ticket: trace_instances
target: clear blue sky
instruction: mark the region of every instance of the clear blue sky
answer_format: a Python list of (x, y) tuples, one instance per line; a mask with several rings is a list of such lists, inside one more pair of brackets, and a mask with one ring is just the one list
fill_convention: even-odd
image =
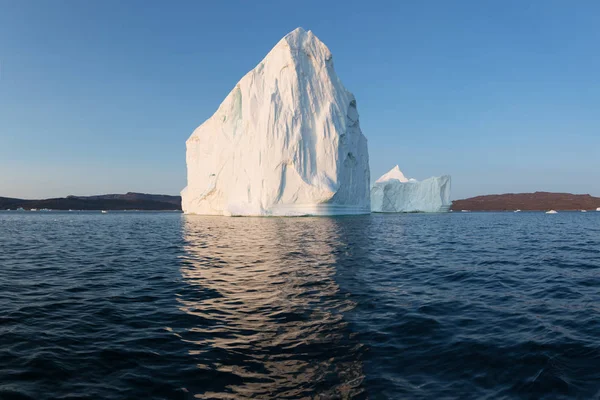
[(419, 179), (447, 173), (453, 175), (453, 199), (480, 194), (543, 190), (600, 194), (600, 2), (581, 0), (576, 2), (544, 0), (520, 1), (299, 1), (124, 1), (0, 0), (0, 196), (29, 198), (134, 191), (175, 194), (185, 186), (185, 139), (214, 111), (239, 79), (259, 62), (280, 38), (298, 26), (312, 30), (332, 50), (338, 75), (357, 99), (362, 129), (369, 141), (372, 178), (376, 178), (398, 163), (407, 176)]

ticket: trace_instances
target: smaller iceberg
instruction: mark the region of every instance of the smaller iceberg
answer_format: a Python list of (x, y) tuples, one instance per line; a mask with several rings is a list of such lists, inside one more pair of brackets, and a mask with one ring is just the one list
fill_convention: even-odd
[(557, 214), (558, 212), (554, 210), (550, 210), (545, 213), (547, 214)]
[(447, 175), (429, 178), (422, 181), (406, 178), (399, 168), (399, 166), (395, 166), (392, 170), (382, 176), (376, 181), (371, 190), (371, 206), (372, 212), (390, 213), (407, 212), (448, 212), (451, 205), (450, 197), (451, 183), (451, 177)]
[(599, 207), (595, 210), (598, 212), (600, 212), (600, 207)]

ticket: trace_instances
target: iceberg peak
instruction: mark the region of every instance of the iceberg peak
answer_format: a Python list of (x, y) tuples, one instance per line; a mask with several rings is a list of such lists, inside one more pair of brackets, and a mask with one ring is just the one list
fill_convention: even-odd
[(287, 44), (290, 48), (295, 49), (299, 49), (307, 47), (313, 45), (322, 46), (326, 48), (325, 44), (318, 39), (310, 30), (308, 31), (304, 30), (302, 27), (298, 27), (283, 37), (278, 44), (283, 42)]
[(310, 30), (306, 32), (303, 28), (299, 27), (283, 37), (273, 48), (255, 69), (260, 68), (267, 63), (279, 64), (280, 70), (293, 65), (298, 72), (298, 64), (303, 64), (304, 68), (311, 66), (318, 71), (324, 68), (332, 68), (332, 54), (326, 45), (316, 36)]
[(391, 180), (399, 180), (399, 181), (404, 183), (410, 181), (405, 176), (400, 169), (398, 165), (397, 165), (385, 174), (380, 177), (375, 183), (379, 183)]
[(297, 27), (297, 28), (293, 30), (286, 35), (282, 38), (288, 41), (292, 40), (293, 42), (294, 38), (297, 38), (306, 35), (310, 33), (312, 36), (312, 34), (311, 30), (307, 31), (301, 27)]

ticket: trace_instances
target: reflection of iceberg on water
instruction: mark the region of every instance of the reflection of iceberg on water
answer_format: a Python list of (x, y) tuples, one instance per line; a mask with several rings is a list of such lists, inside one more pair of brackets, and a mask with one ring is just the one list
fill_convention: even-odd
[(334, 278), (336, 273), (336, 250), (344, 246), (339, 240), (337, 220), (328, 218), (284, 219), (226, 219), (209, 217), (187, 216), (184, 223), (185, 254), (181, 261), (181, 273), (188, 286), (179, 296), (180, 309), (199, 322), (191, 329), (177, 334), (193, 347), (190, 352), (199, 368), (224, 378), (210, 381), (197, 398), (221, 398), (223, 392), (230, 393), (232, 398), (309, 398), (316, 395), (347, 398), (362, 392), (362, 366), (360, 360), (361, 345), (351, 339), (342, 314), (353, 309), (354, 303), (339, 293), (340, 289)]

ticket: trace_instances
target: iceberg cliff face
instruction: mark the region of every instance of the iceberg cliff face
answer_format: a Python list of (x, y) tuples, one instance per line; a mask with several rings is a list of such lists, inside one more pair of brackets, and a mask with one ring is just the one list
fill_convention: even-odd
[(382, 212), (386, 213), (403, 212), (447, 212), (451, 205), (450, 197), (451, 183), (451, 177), (447, 175), (429, 178), (420, 182), (414, 179), (407, 179), (400, 170), (397, 166), (377, 180), (371, 190), (371, 204), (373, 212)]
[(361, 214), (370, 212), (369, 171), (367, 140), (361, 131), (355, 98), (341, 83), (334, 70), (332, 56), (328, 48), (311, 32), (298, 28), (284, 37), (253, 70), (244, 76), (222, 103), (214, 115), (196, 129), (187, 141), (187, 155), (188, 185), (182, 192), (182, 207), (185, 213), (223, 215), (322, 215)]

